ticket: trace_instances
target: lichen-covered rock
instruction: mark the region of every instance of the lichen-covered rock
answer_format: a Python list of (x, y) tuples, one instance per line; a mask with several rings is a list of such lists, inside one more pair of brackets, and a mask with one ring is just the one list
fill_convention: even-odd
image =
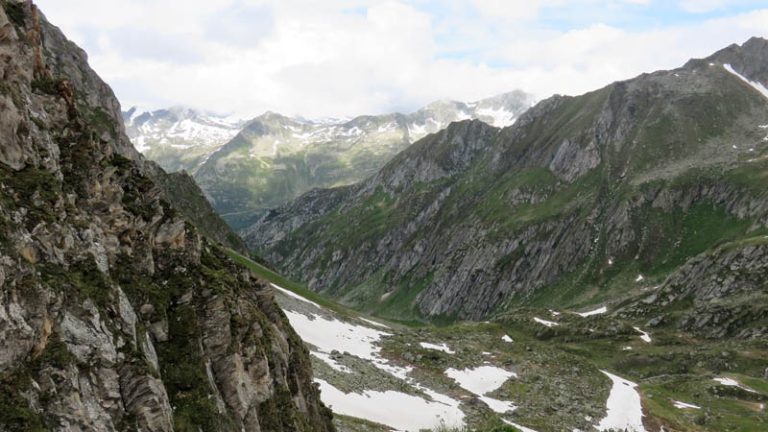
[[(0, 430), (164, 431), (332, 431), (331, 412), (320, 403), (318, 389), (313, 385), (308, 353), (273, 301), (267, 285), (230, 260), (218, 244), (206, 238), (186, 217), (191, 209), (179, 210), (168, 199), (171, 181), (156, 166), (143, 160), (126, 139), (120, 119), (120, 107), (111, 91), (87, 65), (85, 53), (70, 42), (29, 1), (3, 0), (0, 4), (0, 232)], [(220, 220), (208, 227), (224, 226)]]

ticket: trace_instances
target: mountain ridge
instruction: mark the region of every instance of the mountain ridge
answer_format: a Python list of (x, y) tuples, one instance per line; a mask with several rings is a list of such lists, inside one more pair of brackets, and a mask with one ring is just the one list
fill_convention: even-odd
[[(317, 191), (272, 212), (246, 231), (246, 243), (284, 271), (315, 289), (360, 309), (393, 317), (447, 315), (480, 320), (513, 304), (552, 301), (559, 306), (619, 299), (647, 286), (649, 279), (622, 288), (619, 280), (633, 273), (655, 272), (653, 281), (661, 281), (668, 271), (661, 262), (680, 264), (732, 237), (747, 236), (766, 227), (765, 195), (758, 186), (766, 177), (759, 175), (765, 163), (764, 124), (768, 124), (767, 100), (753, 87), (731, 73), (725, 64), (713, 57), (677, 69), (644, 74), (577, 97), (556, 96), (536, 104), (511, 127), (498, 131), (487, 151), (466, 170), (456, 170), (444, 180), (436, 177), (407, 185), (410, 190), (393, 191), (380, 176), (390, 179), (422, 173), (397, 158), (367, 181), (339, 191)], [(675, 231), (686, 220), (701, 217), (740, 227), (738, 234), (718, 230), (701, 242)], [(756, 80), (768, 67), (761, 52), (765, 41), (755, 38), (738, 49), (749, 54), (740, 70), (748, 80)], [(642, 221), (652, 216), (665, 222), (650, 230)], [(317, 206), (318, 196), (334, 196), (333, 206)], [(407, 160), (430, 159), (433, 152), (425, 151)], [(669, 220), (676, 211), (685, 216), (678, 221)], [(666, 236), (680, 243), (659, 240)]]

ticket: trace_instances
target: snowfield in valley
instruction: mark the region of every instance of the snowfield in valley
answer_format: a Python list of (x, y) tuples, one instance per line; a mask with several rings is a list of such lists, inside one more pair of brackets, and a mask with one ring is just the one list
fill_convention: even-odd
[(347, 353), (361, 359), (368, 360), (371, 364), (396, 378), (403, 380), (417, 392), (424, 393), (428, 398), (396, 391), (365, 391), (361, 393), (345, 393), (323, 379), (315, 379), (320, 385), (322, 400), (337, 413), (365, 419), (383, 424), (400, 430), (415, 431), (436, 426), (441, 424), (460, 427), (464, 425), (464, 412), (459, 408), (460, 402), (416, 383), (409, 378), (410, 369), (394, 365), (380, 355), (379, 343), (381, 339), (392, 334), (364, 326), (356, 325), (333, 318), (328, 318), (320, 314), (306, 313), (284, 310), (291, 324), (303, 340), (312, 347), (311, 353), (337, 371), (347, 373), (352, 371), (335, 361), (330, 354), (334, 352)]
[(369, 360), (376, 363), (385, 361), (378, 356), (379, 349), (376, 345), (380, 338), (390, 334), (366, 327), (350, 324), (334, 319), (328, 319), (319, 315), (310, 316), (300, 313), (287, 310), (285, 312), (291, 324), (306, 343), (313, 345), (321, 351), (329, 354), (333, 351), (346, 352), (363, 359)]
[(463, 425), (463, 413), (455, 407), (436, 402), (428, 401), (420, 397), (393, 391), (380, 392), (372, 391), (366, 391), (362, 393), (344, 393), (324, 380), (316, 379), (319, 384), (323, 401), (337, 413), (365, 419), (390, 426), (402, 431), (415, 431), (432, 428), (439, 424), (454, 425)]
[[(324, 372), (314, 378), (320, 387), (322, 400), (336, 413), (375, 422), (400, 431), (417, 431), (441, 426), (462, 427), (466, 424), (470, 398), (461, 392), (468, 392), (488, 410), (499, 415), (502, 421), (523, 431), (536, 431), (511, 421), (517, 407), (515, 401), (502, 399), (498, 395), (507, 381), (518, 379), (518, 374), (506, 367), (490, 363), (496, 356), (484, 350), (479, 365), (466, 367), (446, 367), (443, 378), (453, 382), (458, 387), (446, 386), (448, 381), (430, 379), (426, 382), (416, 363), (391, 360), (382, 354), (382, 345), (391, 338), (401, 337), (402, 331), (379, 322), (360, 317), (343, 318), (317, 304), (281, 287), (273, 285), (274, 289), (285, 298), (284, 311), (294, 329), (309, 347), (311, 355), (329, 367), (332, 373)], [(612, 383), (609, 396), (604, 403), (606, 413), (601, 421), (596, 418), (592, 428), (603, 431), (616, 429), (634, 432), (644, 432), (641, 398), (636, 388), (637, 384), (605, 371), (601, 371)], [(362, 360), (399, 384), (393, 387), (381, 386), (350, 387), (343, 377), (348, 376), (354, 381), (360, 381), (355, 376), (361, 373), (356, 363)], [(432, 342), (405, 339), (401, 349), (412, 346), (456, 356), (458, 348), (431, 338)], [(607, 307), (603, 306), (592, 310), (575, 314), (586, 317), (607, 313)], [(690, 410), (700, 409), (695, 405), (672, 399), (673, 407)], [(509, 335), (496, 333), (495, 340), (506, 345), (513, 341)], [(557, 322), (531, 317), (538, 324), (549, 327), (558, 326)], [(742, 385), (730, 378), (715, 378), (721, 385)], [(636, 327), (645, 342), (651, 343), (650, 335)], [(374, 376), (363, 372), (363, 382), (375, 382)], [(449, 388), (460, 389), (458, 394)]]
[(629, 432), (645, 432), (646, 430), (643, 425), (642, 420), (643, 415), (640, 394), (636, 391), (637, 384), (605, 371), (601, 371), (612, 381), (612, 388), (607, 403), (607, 416), (598, 424), (597, 429), (602, 431), (613, 430), (625, 430)]

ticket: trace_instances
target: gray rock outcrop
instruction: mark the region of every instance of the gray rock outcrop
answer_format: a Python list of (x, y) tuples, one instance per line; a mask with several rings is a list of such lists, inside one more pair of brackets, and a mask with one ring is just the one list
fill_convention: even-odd
[(267, 284), (230, 260), (217, 242), (208, 239), (167, 199), (168, 191), (154, 180), (166, 174), (141, 158), (124, 135), (118, 103), (108, 86), (88, 67), (86, 55), (50, 24), (30, 1), (3, 1), (0, 5), (0, 225), (0, 430), (156, 431), (193, 430), (222, 431), (333, 431), (330, 411), (321, 404), (317, 388), (313, 384), (308, 353), (274, 302)]

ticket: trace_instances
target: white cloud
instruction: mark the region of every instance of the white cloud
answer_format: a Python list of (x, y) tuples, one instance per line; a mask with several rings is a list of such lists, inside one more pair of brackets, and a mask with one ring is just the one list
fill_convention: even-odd
[(679, 2), (681, 9), (693, 13), (701, 13), (710, 12), (724, 7), (728, 5), (728, 0), (684, 0)]
[(471, 100), (518, 88), (546, 97), (553, 93), (576, 94), (647, 71), (675, 67), (692, 57), (702, 57), (733, 42), (741, 42), (753, 35), (768, 36), (768, 10), (683, 25), (628, 30), (596, 21), (581, 23), (569, 30), (539, 23), (550, 13), (568, 13), (563, 5), (578, 6), (582, 17), (609, 7), (654, 7), (643, 0), (614, 0), (610, 2), (545, 0), (515, 1), (479, 0), (433, 0), (391, 1), (359, 0), (184, 0), (134, 0), (128, 3), (120, 0), (36, 0), (49, 18), (89, 52), (91, 64), (115, 89), (124, 105), (140, 104), (158, 107), (179, 104), (225, 113), (256, 115), (267, 110), (313, 117), (350, 115), (414, 109), (435, 99), (450, 98)]
[(513, 20), (522, 20), (535, 18), (538, 14), (541, 7), (553, 1), (545, 0), (528, 0), (520, 1), (498, 0), (474, 0), (474, 4), (480, 12), (488, 17), (500, 19)]

